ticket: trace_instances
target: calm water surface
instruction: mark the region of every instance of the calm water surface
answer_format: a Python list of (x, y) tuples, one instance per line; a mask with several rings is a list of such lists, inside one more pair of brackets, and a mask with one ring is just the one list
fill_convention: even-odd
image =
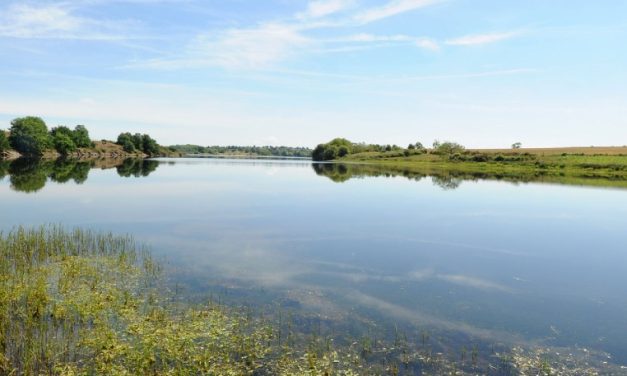
[(8, 174), (0, 179), (0, 228), (6, 230), (14, 226), (54, 223), (128, 233), (147, 243), (179, 271), (175, 275), (193, 291), (227, 291), (260, 304), (274, 304), (336, 320), (398, 324), (483, 342), (586, 348), (608, 352), (616, 363), (627, 364), (627, 190), (540, 184), (515, 184), (490, 180), (442, 182), (441, 178), (367, 177), (333, 180), (305, 161), (237, 161), (202, 159), (181, 159), (115, 169), (76, 168), (78, 172), (30, 173), (26, 178)]

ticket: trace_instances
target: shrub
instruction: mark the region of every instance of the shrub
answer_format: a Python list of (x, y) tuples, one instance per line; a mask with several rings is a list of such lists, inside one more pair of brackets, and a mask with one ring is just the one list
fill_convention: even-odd
[(349, 154), (349, 148), (345, 145), (343, 145), (338, 148), (338, 155), (339, 157), (343, 157)]
[(76, 150), (76, 146), (74, 142), (70, 136), (64, 133), (58, 133), (53, 136), (54, 147), (61, 155), (66, 155)]
[(338, 155), (338, 148), (332, 145), (332, 146), (327, 147), (324, 152), (324, 160), (331, 160), (335, 159)]
[(7, 151), (10, 147), (10, 145), (7, 137), (5, 133), (5, 131), (0, 129), (0, 153)]
[(489, 161), (489, 157), (485, 154), (476, 154), (472, 156), (472, 160), (475, 162), (485, 162)]
[(76, 147), (83, 148), (92, 147), (92, 142), (89, 136), (89, 133), (85, 126), (81, 125), (77, 125), (73, 131), (71, 135), (73, 141)]
[(43, 151), (53, 146), (46, 124), (41, 118), (29, 116), (30, 117), (16, 118), (11, 122), (11, 126), (9, 140), (10, 145), (17, 151), (25, 155), (36, 156), (43, 154)]
[(462, 161), (466, 159), (460, 153), (456, 153), (449, 156), (449, 160), (454, 161)]
[(456, 153), (461, 153), (465, 151), (465, 147), (460, 144), (453, 142), (448, 141), (442, 142), (436, 140), (433, 144), (434, 153), (442, 155), (448, 155)]

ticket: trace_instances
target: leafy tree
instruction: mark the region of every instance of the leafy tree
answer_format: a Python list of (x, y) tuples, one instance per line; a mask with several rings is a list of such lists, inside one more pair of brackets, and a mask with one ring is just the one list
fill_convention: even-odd
[(89, 136), (89, 132), (84, 125), (77, 125), (72, 133), (72, 139), (75, 145), (79, 148), (86, 148), (92, 146), (92, 142)]
[(413, 144), (409, 144), (407, 149), (412, 150), (416, 149), (416, 146)]
[(442, 142), (436, 140), (433, 144), (434, 152), (437, 154), (444, 154), (449, 155), (457, 153), (461, 153), (464, 152), (465, 148), (463, 145), (453, 142), (448, 141)]
[(0, 129), (0, 153), (7, 151), (10, 147), (10, 145), (7, 137), (5, 133), (5, 131)]
[(76, 150), (76, 146), (70, 135), (65, 133), (57, 132), (53, 137), (53, 141), (55, 149), (62, 155), (66, 155)]
[(332, 160), (337, 158), (339, 153), (338, 150), (338, 149), (335, 145), (331, 145), (327, 147), (324, 152), (324, 160)]
[(41, 118), (29, 116), (30, 117), (16, 118), (11, 123), (9, 141), (12, 147), (17, 151), (26, 155), (33, 155), (37, 156), (43, 154), (43, 151), (51, 147), (52, 143), (46, 124)]
[(316, 161), (320, 161), (324, 160), (324, 156), (325, 146), (324, 144), (318, 144), (314, 150), (312, 152), (312, 159)]
[(521, 142), (517, 142), (511, 145), (512, 149), (520, 149), (522, 147), (522, 143)]
[(134, 145), (136, 150), (142, 151), (144, 150), (143, 141), (143, 137), (140, 133), (136, 133), (131, 136), (131, 139)]
[(325, 144), (320, 144), (316, 147), (312, 153), (312, 158), (319, 161), (326, 160), (331, 160), (351, 154), (355, 145), (347, 139), (341, 138), (336, 138)]
[(129, 153), (137, 151), (143, 152), (149, 155), (157, 155), (159, 152), (159, 146), (155, 140), (151, 138), (148, 134), (138, 134), (140, 133), (132, 134), (127, 132), (119, 135), (117, 140), (117, 144), (123, 146), (124, 150)]
[(144, 134), (143, 136), (142, 134), (142, 144), (143, 148), (142, 149), (146, 154), (151, 155), (157, 155), (159, 152), (159, 146), (155, 140), (151, 138), (148, 134)]
[(73, 135), (73, 131), (69, 128), (65, 126), (58, 126), (56, 127), (55, 127), (50, 130), (50, 134), (53, 138), (57, 135), (60, 134), (64, 134), (71, 137)]
[(416, 142), (415, 145), (416, 149), (425, 149), (422, 143), (420, 142)]
[(131, 134), (127, 132), (128, 133), (123, 133), (118, 136), (117, 140), (117, 144), (122, 146), (125, 152), (131, 153), (136, 151), (135, 145), (133, 142), (133, 138)]
[(338, 148), (338, 157), (343, 157), (349, 154), (350, 152), (348, 147), (344, 145), (343, 145)]

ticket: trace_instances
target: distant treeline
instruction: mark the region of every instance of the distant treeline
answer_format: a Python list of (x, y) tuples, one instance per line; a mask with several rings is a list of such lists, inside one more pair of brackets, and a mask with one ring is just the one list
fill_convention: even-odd
[(186, 154), (206, 154), (217, 155), (221, 154), (230, 155), (241, 154), (261, 156), (303, 157), (311, 157), (312, 151), (311, 149), (304, 147), (272, 146), (203, 146), (186, 144), (188, 145), (175, 145), (169, 146), (170, 151)]
[[(95, 144), (90, 138), (87, 128), (83, 125), (78, 125), (71, 129), (62, 125), (49, 129), (45, 122), (40, 117), (29, 116), (13, 119), (8, 133), (0, 129), (0, 154), (12, 149), (25, 156), (36, 157), (43, 155), (47, 150), (54, 150), (63, 155), (68, 155), (82, 148), (94, 148)], [(156, 141), (146, 134), (137, 134), (123, 133), (118, 136), (117, 144), (122, 146), (127, 153), (142, 152), (150, 156), (159, 155), (160, 148)]]
[(368, 144), (364, 143), (355, 143), (343, 138), (336, 138), (325, 144), (320, 144), (312, 151), (312, 158), (316, 161), (323, 161), (332, 160), (345, 157), (353, 154), (368, 153), (385, 153), (385, 157), (402, 156), (407, 156), (430, 153), (440, 155), (451, 155), (465, 152), (465, 147), (455, 142), (446, 141), (442, 142), (437, 140), (433, 142), (432, 149), (428, 149), (420, 142), (411, 143), (405, 148), (395, 145)]

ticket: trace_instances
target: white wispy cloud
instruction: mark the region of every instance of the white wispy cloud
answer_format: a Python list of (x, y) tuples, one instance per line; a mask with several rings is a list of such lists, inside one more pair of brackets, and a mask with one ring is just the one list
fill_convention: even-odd
[(232, 29), (217, 33), (204, 33), (195, 37), (186, 50), (180, 57), (173, 58), (155, 59), (131, 65), (129, 67), (148, 67), (164, 69), (192, 68), (206, 66), (217, 66), (229, 69), (259, 69), (266, 68), (289, 57), (304, 48), (313, 44), (313, 40), (302, 35), (298, 29), (290, 25), (275, 23), (269, 23), (250, 28)]
[(308, 6), (305, 12), (298, 15), (299, 18), (318, 18), (331, 15), (347, 9), (355, 5), (355, 0), (315, 0), (309, 2)]
[(254, 28), (246, 29), (234, 29), (228, 30), (216, 36), (208, 35), (202, 35), (195, 40), (192, 50), (195, 54), (203, 56), (216, 65), (227, 67), (240, 67), (253, 68), (264, 67), (286, 58), (297, 50), (313, 43), (310, 39), (304, 36), (296, 29), (287, 25), (279, 24), (265, 24)]
[(490, 33), (482, 34), (478, 34), (468, 35), (457, 38), (447, 40), (445, 43), (449, 45), (468, 46), (481, 45), (493, 43), (509, 39), (521, 35), (521, 31), (513, 31), (511, 32)]
[(354, 34), (347, 37), (338, 39), (338, 41), (343, 42), (405, 42), (410, 41), (414, 38), (406, 35), (377, 35), (365, 33), (361, 33), (359, 34)]
[(379, 43), (375, 46), (379, 47), (387, 45), (381, 43), (391, 43), (389, 44), (400, 43), (414, 45), (419, 48), (434, 51), (441, 50), (439, 45), (434, 39), (423, 37), (416, 37), (402, 34), (390, 35), (378, 35), (366, 33), (361, 33), (357, 34), (353, 34), (346, 37), (330, 40), (330, 42), (347, 43)]
[(427, 6), (435, 4), (442, 0), (394, 0), (382, 6), (368, 9), (356, 14), (354, 18), (361, 23), (369, 23), (393, 16)]
[(428, 38), (419, 38), (415, 40), (415, 42), (416, 46), (423, 49), (434, 51), (438, 51), (440, 50), (440, 46), (437, 42), (432, 39)]
[(59, 39), (79, 39), (102, 40), (127, 39), (122, 30), (128, 27), (128, 23), (99, 20), (78, 16), (75, 9), (69, 3), (48, 4), (14, 3), (1, 10), (0, 15), (0, 37), (23, 38)]

